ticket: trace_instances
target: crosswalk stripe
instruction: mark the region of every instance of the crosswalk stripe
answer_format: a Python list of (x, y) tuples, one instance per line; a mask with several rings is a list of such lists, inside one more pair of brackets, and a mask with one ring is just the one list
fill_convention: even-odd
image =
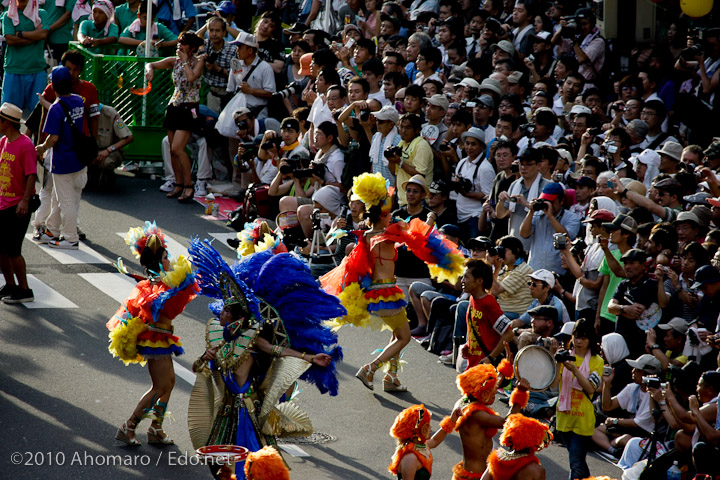
[(33, 290), (35, 301), (21, 304), (29, 309), (52, 308), (79, 308), (78, 306), (47, 285), (42, 282), (33, 275), (27, 275), (28, 286)]
[[(165, 240), (168, 248), (167, 248), (170, 258), (177, 258), (181, 255), (187, 256), (187, 245), (183, 246), (182, 244), (175, 240), (165, 233)], [(118, 232), (116, 234), (125, 239), (127, 232)]]
[(196, 377), (194, 373), (177, 362), (178, 361), (173, 360), (174, 367), (176, 376), (184, 380), (192, 386), (195, 382)]
[[(108, 259), (83, 243), (79, 241), (79, 250), (52, 249), (45, 244), (38, 244), (39, 248), (62, 264), (66, 265), (73, 264), (107, 264), (111, 263)], [(29, 233), (24, 236), (30, 241), (33, 235)]]
[(221, 244), (234, 252), (236, 251), (226, 243), (228, 239), (237, 239), (237, 232), (222, 232), (220, 233), (209, 233), (210, 236), (214, 237), (217, 241), (213, 242), (213, 246), (218, 246), (216, 245)]
[(79, 276), (104, 293), (119, 303), (123, 303), (131, 292), (136, 282), (132, 279), (120, 273), (80, 273)]

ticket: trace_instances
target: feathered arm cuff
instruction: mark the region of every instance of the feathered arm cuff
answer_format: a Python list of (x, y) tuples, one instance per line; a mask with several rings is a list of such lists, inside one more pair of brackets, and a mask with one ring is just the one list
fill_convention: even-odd
[(512, 364), (507, 359), (503, 359), (500, 363), (497, 369), (498, 373), (502, 374), (505, 379), (512, 379), (514, 375), (514, 368)]
[(522, 390), (516, 387), (513, 391), (510, 397), (510, 401), (509, 402), (511, 406), (520, 406), (521, 409), (527, 405), (529, 398), (529, 392), (526, 390)]
[(440, 428), (447, 433), (452, 433), (454, 430), (456, 426), (456, 422), (452, 420), (450, 416), (445, 416), (441, 422), (440, 424)]

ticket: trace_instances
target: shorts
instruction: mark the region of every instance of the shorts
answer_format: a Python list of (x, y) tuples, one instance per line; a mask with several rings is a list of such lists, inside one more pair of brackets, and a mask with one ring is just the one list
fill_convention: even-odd
[(19, 107), (28, 114), (35, 108), (38, 103), (37, 93), (42, 93), (47, 84), (47, 75), (44, 70), (34, 74), (14, 74), (5, 72), (3, 80), (2, 95), (2, 102), (11, 103)]
[(3, 233), (0, 237), (0, 254), (7, 255), (10, 257), (17, 257), (21, 255), (22, 244), (29, 225), (31, 214), (20, 217), (16, 215), (16, 206), (14, 205), (0, 211), (0, 225), (3, 225)]
[(180, 130), (194, 132), (200, 128), (201, 124), (201, 119), (199, 111), (199, 104), (195, 103), (186, 103), (178, 105), (168, 105), (166, 112), (166, 116), (163, 123), (164, 128), (171, 131), (176, 131)]
[(298, 207), (304, 205), (309, 205), (313, 204), (312, 198), (306, 197), (296, 197), (296, 199)]

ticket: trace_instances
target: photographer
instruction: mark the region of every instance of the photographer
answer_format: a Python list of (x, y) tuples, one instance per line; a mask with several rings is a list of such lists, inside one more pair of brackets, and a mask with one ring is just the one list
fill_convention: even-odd
[(519, 167), (515, 161), (518, 150), (515, 142), (505, 139), (499, 139), (491, 146), (490, 151), (494, 152), (495, 164), (498, 172), (493, 181), (490, 194), (485, 200), (478, 224), (478, 229), (482, 232), (492, 229), (491, 238), (496, 239), (508, 233), (508, 223), (507, 218), (497, 218), (495, 208), (497, 204), (500, 193), (508, 190), (510, 186), (519, 176)]
[(536, 110), (534, 117), (534, 122), (529, 124), (521, 125), (520, 129), (525, 136), (517, 142), (519, 151), (522, 153), (528, 148), (534, 147), (538, 143), (543, 142), (551, 146), (556, 146), (557, 142), (552, 134), (557, 124), (557, 117), (551, 109), (546, 107), (541, 107)]
[[(398, 145), (400, 152), (393, 151), (393, 155), (388, 157), (390, 172), (397, 176), (396, 185), (404, 185), (412, 176), (420, 175), (424, 178), (425, 186), (433, 181), (433, 155), (431, 147), (425, 139), (420, 136), (422, 121), (419, 115), (407, 113), (400, 116), (399, 132), (402, 140)], [(400, 187), (397, 191), (398, 195), (398, 203), (400, 207), (405, 207), (408, 203), (404, 189)]]
[(533, 270), (544, 269), (555, 272), (562, 276), (567, 270), (561, 266), (560, 251), (568, 240), (576, 238), (580, 228), (580, 218), (574, 213), (564, 209), (565, 192), (561, 184), (552, 182), (546, 185), (538, 199), (532, 201), (521, 226), (519, 232), (523, 238), (530, 239), (529, 256), (529, 265)]
[(311, 176), (295, 176), (296, 170), (304, 170), (310, 168), (310, 155), (302, 151), (286, 158), (282, 158), (278, 166), (277, 173), (270, 184), (269, 195), (276, 197), (281, 197), (279, 205), (280, 212), (296, 211), (300, 205), (305, 205), (313, 203), (311, 199), (316, 185)]
[(660, 388), (660, 380), (657, 376), (662, 373), (660, 362), (651, 355), (645, 354), (640, 356), (635, 360), (625, 360), (633, 368), (632, 375), (633, 382), (627, 386), (616, 396), (612, 397), (610, 393), (610, 389), (614, 375), (614, 368), (611, 374), (602, 377), (602, 411), (607, 412), (620, 408), (633, 415), (633, 418), (607, 418), (604, 423), (596, 428), (592, 438), (595, 444), (615, 457), (619, 458), (626, 443), (633, 437), (648, 437), (655, 427), (655, 423), (651, 412), (648, 388), (649, 383), (644, 379), (650, 375), (657, 384), (656, 388)]
[(286, 158), (294, 154), (298, 154), (302, 153), (308, 155), (310, 153), (299, 143), (300, 127), (299, 121), (294, 118), (288, 117), (283, 120), (280, 127), (280, 137), (273, 131), (266, 131), (261, 142), (257, 157), (262, 161), (271, 160), (273, 164), (277, 164), (276, 160), (281, 157)]
[(464, 230), (465, 238), (473, 238), (479, 235), (478, 223), (484, 200), (490, 193), (495, 175), (494, 168), (485, 155), (486, 146), (485, 141), (485, 133), (477, 127), (473, 127), (461, 135), (465, 150), (468, 156), (462, 159), (457, 165), (450, 185), (455, 192), (459, 226)]
[(661, 324), (656, 327), (666, 332), (662, 341), (667, 351), (661, 350), (657, 340), (657, 335), (654, 329), (648, 329), (646, 333), (646, 348), (661, 364), (663, 371), (667, 371), (670, 365), (681, 367), (687, 363), (688, 357), (683, 355), (683, 351), (688, 330), (688, 324), (683, 318), (675, 317), (665, 324)]
[[(596, 24), (596, 17), (590, 8), (580, 8), (575, 13), (574, 18), (560, 17), (560, 27), (553, 36), (552, 45), (561, 45), (561, 52), (574, 55), (579, 64), (579, 71), (587, 81), (591, 83), (600, 75), (605, 62), (605, 42)], [(571, 20), (575, 20), (578, 24), (572, 24)]]
[[(380, 173), (392, 186), (395, 181), (395, 176), (390, 170), (389, 165), (389, 161), (384, 153), (388, 151), (391, 147), (395, 147), (400, 143), (401, 139), (397, 129), (397, 124), (400, 116), (394, 106), (385, 106), (381, 110), (370, 113), (374, 117), (377, 130), (370, 138), (370, 146), (369, 155), (372, 166), (372, 173)], [(366, 128), (366, 134), (370, 134), (372, 130)]]
[(497, 241), (497, 246), (487, 253), (496, 253), (493, 272), (494, 280), (490, 293), (496, 298), (505, 315), (512, 320), (519, 318), (521, 314), (525, 312), (533, 301), (533, 297), (528, 288), (528, 284), (532, 270), (526, 263), (527, 255), (520, 240), (511, 236), (505, 236)]

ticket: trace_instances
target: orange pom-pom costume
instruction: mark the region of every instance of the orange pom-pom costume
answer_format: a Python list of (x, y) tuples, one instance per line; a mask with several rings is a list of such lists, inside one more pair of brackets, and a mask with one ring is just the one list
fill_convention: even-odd
[(514, 414), (509, 416), (505, 424), (500, 440), (501, 447), (493, 451), (488, 458), (488, 467), (493, 480), (512, 480), (521, 469), (532, 463), (540, 464), (539, 460), (534, 453), (548, 446), (553, 437), (549, 430), (548, 426), (534, 419), (528, 418), (520, 414)]
[(392, 461), (388, 468), (390, 472), (397, 475), (399, 471), (399, 465), (405, 455), (410, 454), (414, 455), (422, 466), (427, 472), (427, 479), (432, 473), (432, 465), (433, 459), (430, 450), (426, 445), (427, 438), (422, 432), (425, 426), (429, 424), (431, 415), (424, 405), (414, 405), (402, 411), (396, 418), (390, 430), (390, 435), (398, 440), (398, 446), (393, 456)]
[(276, 449), (270, 446), (266, 446), (255, 452), (250, 453), (245, 461), (244, 472), (247, 480), (290, 480), (290, 476), (289, 471), (281, 456)]

